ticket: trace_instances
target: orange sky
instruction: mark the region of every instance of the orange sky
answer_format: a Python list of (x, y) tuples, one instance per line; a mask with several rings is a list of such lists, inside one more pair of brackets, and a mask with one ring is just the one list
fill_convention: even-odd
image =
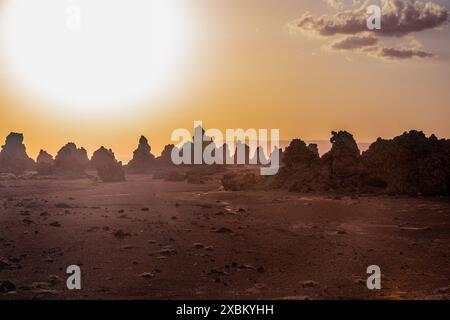
[(91, 153), (101, 145), (112, 148), (120, 160), (128, 160), (136, 146), (140, 135), (146, 135), (156, 154), (170, 141), (170, 133), (177, 128), (192, 128), (194, 120), (202, 120), (206, 127), (224, 128), (279, 128), (283, 141), (297, 137), (309, 140), (328, 139), (331, 130), (345, 129), (353, 133), (357, 140), (363, 142), (372, 141), (379, 136), (392, 137), (412, 128), (422, 130), (429, 134), (434, 133), (440, 137), (450, 137), (450, 91), (449, 28), (439, 31), (430, 30), (416, 37), (439, 54), (437, 58), (429, 60), (386, 61), (352, 53), (330, 52), (321, 39), (290, 32), (286, 25), (303, 14), (306, 10), (320, 14), (332, 10), (320, 1), (263, 0), (187, 1), (193, 34), (189, 52), (182, 61), (183, 69), (176, 73), (176, 80), (158, 97), (139, 106), (130, 105), (114, 113), (90, 114), (61, 106), (57, 111), (38, 98), (30, 96), (24, 89), (11, 84), (8, 74), (1, 68), (3, 81), (0, 87), (0, 140), (11, 131), (23, 132), (29, 155), (35, 157), (42, 147), (54, 155), (63, 144), (72, 141), (85, 148)]

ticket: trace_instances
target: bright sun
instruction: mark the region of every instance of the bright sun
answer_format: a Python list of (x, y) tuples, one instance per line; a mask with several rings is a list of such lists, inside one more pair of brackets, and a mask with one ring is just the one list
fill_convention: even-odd
[(48, 104), (63, 108), (87, 112), (123, 111), (127, 108), (148, 102), (164, 90), (168, 90), (169, 86), (179, 73), (179, 69), (188, 45), (185, 22), (186, 16), (180, 0), (43, 0), (36, 1), (23, 0), (3, 0), (0, 6), (1, 53), (4, 62), (8, 79), (31, 97), (44, 99)]

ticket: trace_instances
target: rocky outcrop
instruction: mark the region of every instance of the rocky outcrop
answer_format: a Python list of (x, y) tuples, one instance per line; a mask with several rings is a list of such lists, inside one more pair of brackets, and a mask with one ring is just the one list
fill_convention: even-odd
[(133, 157), (130, 161), (127, 166), (127, 170), (131, 173), (146, 173), (151, 172), (154, 167), (155, 163), (155, 157), (151, 153), (151, 148), (146, 137), (142, 136), (141, 135), (137, 149), (133, 153)]
[(321, 162), (326, 174), (328, 175), (327, 180), (328, 185), (331, 190), (354, 191), (358, 190), (360, 174), (360, 152), (356, 143), (356, 142), (351, 134), (345, 131), (333, 132), (330, 141), (332, 143), (332, 147), (330, 151), (322, 156)]
[(320, 159), (317, 153), (303, 141), (299, 139), (294, 139), (283, 153), (283, 166), (274, 180), (274, 184), (277, 186), (286, 188), (292, 191), (300, 191), (304, 192), (308, 191), (321, 190), (325, 189), (325, 179), (321, 171)]
[(307, 192), (312, 191), (354, 191), (358, 190), (360, 170), (359, 172), (360, 156), (359, 150), (355, 141), (350, 133), (343, 131), (338, 132), (332, 132), (332, 136), (330, 140), (332, 146), (331, 150), (320, 159), (317, 145), (313, 144), (308, 145), (303, 141), (299, 139), (294, 139), (284, 152), (283, 157), (283, 164), (284, 164), (274, 182), (275, 186), (283, 187), (293, 191)]
[(104, 182), (116, 182), (125, 181), (125, 173), (122, 167), (122, 163), (117, 161), (113, 152), (111, 149), (107, 149), (102, 146), (101, 148), (94, 152), (91, 161), (91, 165), (95, 168), (100, 179)]
[(37, 170), (40, 175), (49, 175), (53, 174), (54, 159), (53, 158), (50, 154), (43, 150), (40, 150), (39, 154), (36, 161), (37, 163)]
[(23, 143), (23, 134), (19, 133), (10, 133), (6, 139), (5, 145), (3, 145), (0, 154), (0, 172), (5, 173), (12, 173), (16, 175), (24, 173), (25, 171), (34, 169), (36, 163), (27, 155), (25, 146)]
[(172, 166), (173, 164), (171, 156), (173, 151), (175, 147), (176, 148), (173, 144), (170, 144), (165, 146), (160, 156), (156, 158), (156, 165), (159, 167), (165, 167)]
[(391, 140), (385, 140), (380, 138), (374, 143), (370, 147), (367, 151), (362, 154), (362, 185), (365, 191), (376, 191), (394, 194), (424, 194), (428, 195), (439, 194), (450, 194), (450, 140), (438, 139), (433, 135), (427, 138), (423, 132), (415, 131), (409, 131)]
[(54, 171), (56, 174), (74, 178), (77, 177), (82, 177), (86, 176), (85, 169), (89, 163), (86, 150), (83, 148), (77, 148), (76, 144), (72, 143), (68, 143), (63, 147), (59, 150), (55, 158), (54, 165)]
[(277, 176), (273, 180), (272, 187), (286, 188), (292, 191), (323, 191), (384, 193), (393, 194), (425, 195), (450, 194), (450, 140), (443, 139), (439, 140), (433, 135), (427, 138), (423, 132), (411, 131), (389, 140), (379, 139), (366, 150), (361, 156), (357, 145), (351, 134), (344, 131), (332, 132), (331, 142), (332, 146), (331, 150), (320, 158), (314, 145), (307, 146), (302, 140), (294, 139), (284, 153), (283, 166)]

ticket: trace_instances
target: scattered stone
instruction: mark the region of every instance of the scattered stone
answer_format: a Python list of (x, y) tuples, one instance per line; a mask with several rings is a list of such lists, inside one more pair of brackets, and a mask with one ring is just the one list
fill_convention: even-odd
[(58, 203), (54, 206), (57, 208), (71, 208), (71, 206), (65, 203)]
[(45, 281), (36, 281), (38, 282), (33, 282), (31, 285), (32, 288), (37, 289), (46, 289), (52, 286), (52, 283)]
[(16, 291), (16, 287), (13, 283), (8, 280), (4, 280), (0, 285), (0, 292), (3, 293), (7, 293)]
[(154, 277), (154, 274), (149, 272), (144, 272), (139, 275), (139, 276), (143, 278), (150, 278)]
[(159, 250), (157, 253), (159, 256), (169, 256), (176, 255), (176, 250), (174, 249), (170, 246), (166, 246)]
[(316, 287), (320, 284), (318, 282), (311, 280), (308, 280), (301, 282), (301, 285), (304, 287)]
[(22, 267), (18, 264), (19, 260), (11, 261), (15, 259), (10, 259), (0, 258), (0, 271), (5, 270), (10, 270), (19, 269)]
[(225, 227), (222, 227), (215, 230), (216, 233), (225, 234), (231, 234), (234, 232), (230, 229)]
[(62, 282), (63, 282), (63, 279), (56, 275), (50, 275), (49, 277), (49, 281), (53, 286)]
[(113, 232), (114, 237), (121, 239), (125, 238), (126, 237), (131, 236), (130, 233), (125, 232), (121, 229), (118, 229)]
[(25, 224), (28, 225), (32, 224), (36, 224), (34, 221), (29, 218), (25, 218), (21, 221)]

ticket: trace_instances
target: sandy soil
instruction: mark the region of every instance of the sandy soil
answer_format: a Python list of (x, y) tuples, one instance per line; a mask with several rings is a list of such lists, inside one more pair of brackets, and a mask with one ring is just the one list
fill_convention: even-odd
[[(446, 199), (420, 199), (384, 197), (343, 197), (275, 192), (232, 192), (220, 191), (218, 180), (203, 185), (153, 180), (148, 175), (127, 176), (128, 182), (104, 184), (85, 179), (60, 181), (56, 180), (2, 181), (0, 187), (0, 282), (7, 280), (15, 284), (17, 291), (0, 294), (0, 299), (186, 299), (333, 299), (337, 298), (388, 299), (448, 299), (450, 294), (450, 202)], [(82, 290), (69, 291), (66, 287), (66, 267), (73, 264), (80, 265), (82, 273)], [(366, 268), (373, 264), (380, 265), (382, 272), (382, 290), (369, 291), (366, 286)]]

